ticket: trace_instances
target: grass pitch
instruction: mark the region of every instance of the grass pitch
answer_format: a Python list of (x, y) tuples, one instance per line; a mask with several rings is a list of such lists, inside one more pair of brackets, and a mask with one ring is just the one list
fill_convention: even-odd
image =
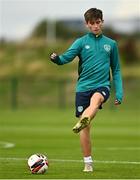
[[(82, 172), (83, 168), (82, 155), (79, 140), (79, 135), (73, 133), (72, 128), (76, 121), (74, 117), (74, 109), (68, 109), (63, 110), (53, 109), (44, 109), (24, 110), (10, 111), (6, 110), (0, 111), (0, 179), (103, 179), (133, 179), (140, 178), (140, 112), (137, 110), (126, 110), (120, 107), (115, 110), (112, 110), (105, 108), (98, 113), (92, 125), (92, 130), (91, 134), (92, 138), (93, 154), (94, 160), (95, 160), (93, 173), (86, 173)], [(48, 156), (49, 162), (49, 167), (48, 172), (42, 175), (34, 175), (29, 172), (27, 165), (27, 158), (34, 153), (42, 153)]]

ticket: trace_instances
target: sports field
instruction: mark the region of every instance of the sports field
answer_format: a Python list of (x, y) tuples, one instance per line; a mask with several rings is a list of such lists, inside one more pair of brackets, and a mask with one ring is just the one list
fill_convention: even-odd
[[(5, 110), (0, 110), (0, 178), (3, 179), (95, 179), (114, 179), (133, 179), (140, 178), (140, 114), (139, 109), (125, 109), (122, 104), (122, 108), (118, 106), (117, 110), (105, 108), (99, 112), (92, 126), (92, 139), (94, 159), (95, 160), (93, 173), (86, 173), (82, 172), (83, 167), (82, 158), (78, 135), (74, 134), (71, 129), (75, 122), (74, 113), (74, 109), (66, 109), (62, 110), (58, 109), (41, 109), (19, 110), (15, 111)], [(34, 175), (29, 172), (27, 165), (27, 158), (33, 153), (42, 153), (48, 156), (49, 162), (49, 169), (47, 173), (42, 175)]]

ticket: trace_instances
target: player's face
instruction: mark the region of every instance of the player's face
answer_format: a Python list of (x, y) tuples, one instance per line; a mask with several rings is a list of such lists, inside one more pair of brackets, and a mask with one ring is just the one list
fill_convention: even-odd
[(87, 26), (90, 30), (90, 31), (96, 35), (99, 34), (101, 34), (102, 30), (103, 20), (99, 19), (95, 20), (91, 21), (93, 22), (89, 21), (88, 20)]

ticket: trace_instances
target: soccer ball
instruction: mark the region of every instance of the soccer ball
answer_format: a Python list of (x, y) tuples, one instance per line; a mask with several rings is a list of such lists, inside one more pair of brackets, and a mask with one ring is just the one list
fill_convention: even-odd
[(32, 174), (42, 174), (46, 172), (48, 168), (48, 160), (46, 156), (42, 154), (34, 154), (30, 156), (28, 160), (28, 165)]

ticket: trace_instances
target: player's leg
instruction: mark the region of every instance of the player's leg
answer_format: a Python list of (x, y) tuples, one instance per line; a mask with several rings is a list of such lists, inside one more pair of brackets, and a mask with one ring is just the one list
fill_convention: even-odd
[[(99, 87), (101, 88), (97, 88), (95, 92), (93, 89), (93, 94), (94, 95), (90, 96), (90, 101), (88, 102), (87, 100), (87, 105), (83, 112), (82, 111), (81, 117), (77, 124), (73, 127), (73, 131), (76, 133), (80, 132), (83, 129), (89, 125), (91, 121), (95, 116), (99, 108), (101, 108), (102, 103), (106, 102), (109, 97), (110, 94), (109, 89), (110, 88), (104, 87)], [(87, 96), (86, 99), (88, 99)]]
[(103, 103), (104, 99), (103, 95), (98, 92), (97, 92), (93, 94), (90, 100), (90, 105), (86, 108), (82, 114), (80, 119), (77, 124), (73, 127), (73, 131), (76, 133), (80, 132), (83, 129), (89, 125), (91, 121), (95, 116), (98, 110), (102, 103)]
[(90, 130), (90, 124), (89, 126), (80, 131), (80, 142), (83, 155), (84, 159), (84, 162), (85, 166), (83, 171), (86, 172), (92, 172), (93, 170), (92, 164), (93, 162), (91, 155), (91, 145)]
[[(80, 140), (82, 151), (83, 153), (85, 166), (84, 171), (87, 172), (93, 171), (92, 164), (91, 150), (91, 146), (90, 129), (90, 123), (88, 124), (83, 128), (83, 124), (82, 123), (82, 128), (80, 127), (77, 128), (77, 124), (81, 126), (81, 121), (82, 119), (86, 119), (90, 120), (94, 118), (99, 108), (102, 104), (104, 102), (108, 99), (109, 95), (109, 89), (107, 88), (101, 87), (103, 88), (99, 88), (93, 95), (89, 97), (89, 95), (87, 96), (84, 95), (80, 97), (79, 95), (76, 99), (80, 102), (77, 103), (80, 108), (82, 104), (86, 104), (86, 105), (82, 113), (79, 115), (77, 111), (76, 115), (80, 117), (80, 119), (76, 125), (75, 127), (74, 125), (73, 131), (76, 132), (76, 133), (80, 131)], [(77, 130), (75, 131), (74, 131), (74, 127)], [(82, 100), (82, 101), (79, 100), (83, 99)], [(85, 97), (87, 98), (84, 98)]]
[[(84, 168), (84, 172), (92, 172), (93, 170), (92, 164), (93, 162), (91, 155), (92, 154), (91, 151), (91, 146), (90, 129), (90, 125), (88, 125), (88, 126), (80, 131), (80, 141), (83, 154), (85, 166)], [(86, 108), (81, 117), (81, 119), (86, 117), (90, 119), (94, 118), (98, 110), (100, 105), (101, 105), (104, 100), (104, 97), (99, 93), (95, 93), (91, 98), (89, 107), (87, 108)]]
[(90, 132), (90, 125), (88, 126), (82, 130), (80, 132), (80, 142), (82, 150), (82, 152), (85, 158), (86, 157), (91, 156), (91, 147)]
[(94, 118), (99, 108), (103, 102), (104, 101), (104, 97), (98, 92), (96, 92), (96, 94), (95, 92), (91, 98), (89, 108), (88, 106), (82, 114), (81, 119), (84, 119), (86, 117), (90, 119), (90, 120)]

